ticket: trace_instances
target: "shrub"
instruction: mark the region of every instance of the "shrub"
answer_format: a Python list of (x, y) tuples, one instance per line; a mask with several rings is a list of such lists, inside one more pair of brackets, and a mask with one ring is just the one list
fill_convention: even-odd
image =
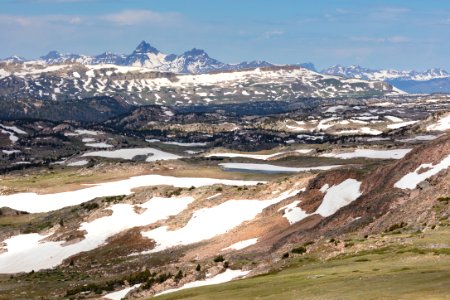
[(402, 221), (401, 223), (391, 225), (388, 229), (385, 230), (385, 232), (391, 232), (398, 229), (405, 228), (403, 227), (407, 226), (407, 223), (406, 223)]
[(295, 248), (291, 250), (291, 253), (298, 254), (302, 254), (306, 253), (307, 249), (304, 247), (300, 246), (300, 247)]
[(217, 263), (219, 262), (223, 262), (225, 260), (223, 256), (222, 255), (218, 255), (220, 256), (215, 257), (213, 261)]
[(225, 269), (229, 268), (229, 262), (227, 261), (225, 261), (223, 265), (223, 266)]
[(172, 277), (172, 274), (170, 273), (162, 273), (164, 274), (160, 274), (156, 279), (157, 284), (158, 283), (162, 283), (166, 281), (167, 280)]
[(287, 259), (289, 257), (289, 253), (285, 252), (287, 253), (285, 253), (282, 255), (282, 259)]
[(88, 211), (95, 210), (93, 209), (97, 209), (99, 208), (99, 204), (97, 203), (82, 203), (81, 206)]
[(200, 264), (197, 264), (196, 269), (194, 269), (198, 272), (202, 271), (201, 270), (201, 268)]
[(177, 274), (176, 274), (174, 278), (176, 282), (179, 282), (184, 276), (182, 271), (180, 269)]

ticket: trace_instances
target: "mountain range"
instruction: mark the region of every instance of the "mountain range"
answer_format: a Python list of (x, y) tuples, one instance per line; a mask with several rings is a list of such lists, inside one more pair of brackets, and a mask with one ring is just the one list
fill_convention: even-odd
[(414, 71), (402, 71), (391, 69), (387, 69), (381, 70), (365, 68), (360, 66), (355, 66), (355, 65), (347, 67), (339, 65), (336, 65), (321, 71), (323, 74), (339, 76), (347, 78), (354, 78), (368, 80), (375, 80), (387, 82), (400, 89), (409, 93), (422, 93), (426, 94), (437, 93), (450, 93), (450, 74), (445, 70), (438, 68), (429, 69), (423, 72)]
[[(26, 62), (44, 65), (66, 64), (99, 65), (110, 65), (139, 67), (161, 72), (167, 72), (181, 74), (202, 74), (214, 72), (233, 71), (277, 66), (267, 61), (246, 61), (235, 64), (225, 63), (210, 57), (205, 50), (194, 48), (181, 54), (167, 54), (163, 53), (146, 41), (142, 41), (131, 54), (119, 54), (108, 52), (93, 56), (76, 54), (64, 54), (57, 51), (52, 51), (36, 60), (30, 60), (17, 56), (12, 56), (0, 61), (1, 62), (20, 64)], [(423, 72), (388, 69), (371, 69), (355, 65), (347, 66), (336, 65), (319, 72), (325, 75), (329, 75), (373, 81), (384, 81), (403, 91), (410, 93), (428, 94), (435, 93), (450, 93), (450, 73), (445, 70), (438, 68), (430, 69)], [(301, 67), (316, 72), (315, 66), (311, 63), (303, 63), (301, 64), (292, 64), (287, 66)]]
[[(78, 63), (88, 65), (109, 64), (121, 66), (130, 66), (150, 68), (156, 71), (188, 74), (198, 74), (219, 71), (229, 71), (274, 66), (266, 61), (256, 61), (244, 62), (236, 64), (227, 64), (210, 57), (204, 50), (194, 48), (180, 55), (174, 54), (166, 54), (161, 52), (146, 41), (142, 41), (131, 54), (117, 54), (110, 52), (105, 52), (101, 54), (93, 56), (74, 54), (64, 54), (54, 50), (41, 57), (37, 62), (42, 62), (48, 64), (59, 64)], [(24, 62), (28, 60), (17, 56), (13, 56), (3, 60), (10, 62)]]

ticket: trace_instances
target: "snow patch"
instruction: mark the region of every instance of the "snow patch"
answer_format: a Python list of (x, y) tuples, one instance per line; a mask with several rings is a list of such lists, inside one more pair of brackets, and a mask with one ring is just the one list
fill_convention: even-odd
[[(415, 189), (417, 185), (427, 179), (450, 167), (450, 155), (449, 155), (439, 163), (435, 165), (431, 164), (423, 164), (419, 166), (416, 170), (412, 172), (407, 174), (394, 184), (394, 188), (395, 187), (402, 189)], [(419, 172), (423, 169), (429, 169), (424, 172)]]
[(231, 250), (240, 250), (248, 247), (257, 243), (258, 239), (259, 238), (254, 238), (252, 239), (244, 240), (231, 245), (228, 247), (222, 249), (222, 251)]
[(404, 149), (386, 150), (364, 149), (357, 149), (352, 152), (340, 153), (326, 153), (319, 156), (326, 157), (333, 157), (343, 159), (361, 158), (384, 159), (400, 159), (404, 157), (408, 153), (413, 149)]
[(354, 179), (347, 179), (341, 183), (333, 186), (328, 189), (325, 194), (321, 204), (315, 212), (325, 217), (327, 217), (332, 215), (341, 208), (349, 204), (358, 198), (362, 193), (360, 192), (361, 182)]
[(246, 275), (251, 272), (249, 271), (235, 270), (227, 269), (226, 271), (215, 276), (211, 278), (208, 278), (204, 280), (188, 283), (179, 288), (171, 289), (155, 294), (155, 296), (171, 293), (182, 290), (197, 287), (212, 285), (219, 284), (231, 281), (232, 280)]
[(167, 160), (178, 159), (182, 157), (173, 154), (152, 148), (131, 148), (129, 149), (122, 149), (111, 151), (103, 151), (89, 152), (82, 155), (84, 157), (100, 157), (116, 159), (120, 159), (131, 160), (135, 157), (139, 155), (144, 155), (148, 156), (146, 160), (148, 162), (163, 160)]

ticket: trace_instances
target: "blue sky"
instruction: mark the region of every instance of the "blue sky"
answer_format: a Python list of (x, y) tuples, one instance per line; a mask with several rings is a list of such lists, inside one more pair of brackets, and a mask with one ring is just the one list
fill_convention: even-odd
[(194, 47), (205, 49), (211, 57), (230, 63), (256, 59), (282, 64), (291, 63), (313, 62), (320, 69), (336, 64), (350, 65), (357, 64), (374, 68), (424, 69), (434, 67), (450, 68), (450, 0), (385, 0), (379, 1), (355, 0), (146, 0), (0, 0), (0, 58), (16, 54), (29, 58), (35, 58), (45, 54), (50, 50), (87, 54), (98, 54), (105, 51), (130, 53), (141, 40), (146, 40), (165, 53), (181, 53)]

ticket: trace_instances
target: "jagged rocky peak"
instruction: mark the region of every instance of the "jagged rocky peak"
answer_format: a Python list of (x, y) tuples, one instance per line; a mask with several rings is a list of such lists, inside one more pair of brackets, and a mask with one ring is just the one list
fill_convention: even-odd
[(62, 57), (61, 53), (57, 52), (59, 51), (53, 50), (51, 51), (49, 51), (46, 55), (39, 57), (42, 59), (46, 61), (48, 60), (57, 59)]
[(159, 50), (154, 47), (149, 43), (144, 40), (135, 48), (134, 53), (152, 53), (156, 54), (160, 52)]
[(190, 50), (183, 53), (185, 54), (182, 55), (187, 56), (193, 56), (191, 57), (202, 56), (209, 57), (205, 50), (201, 49), (194, 48)]

